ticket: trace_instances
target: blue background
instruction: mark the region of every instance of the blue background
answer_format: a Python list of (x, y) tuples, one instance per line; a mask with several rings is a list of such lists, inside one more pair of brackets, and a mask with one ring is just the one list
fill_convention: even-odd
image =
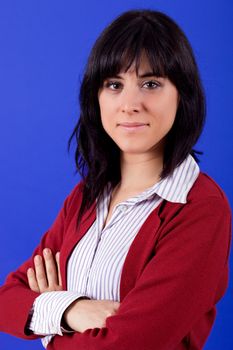
[[(54, 1), (36, 0), (6, 1), (0, 0), (0, 179), (0, 284), (2, 284), (7, 274), (18, 267), (23, 261), (29, 257), (33, 249), (37, 245), (42, 234), (50, 226), (69, 191), (79, 179), (74, 173), (73, 156), (67, 154), (67, 141), (76, 121), (78, 113), (77, 97), (84, 66), (91, 48), (97, 36), (106, 25), (121, 12), (134, 8), (150, 8), (164, 11), (178, 22), (186, 33), (194, 49), (200, 69), (206, 92), (208, 109), (206, 126), (197, 148), (204, 151), (200, 168), (213, 177), (225, 191), (232, 206), (233, 203), (232, 178), (232, 156), (233, 144), (232, 140), (233, 106), (232, 88), (233, 78), (233, 45), (233, 8), (232, 1), (197, 0), (193, 1), (182, 0), (140, 1), (135, 0), (113, 1)], [(233, 319), (233, 285), (230, 279), (228, 292), (218, 305), (218, 314), (216, 322), (204, 350), (233, 349), (232, 329)], [(0, 350), (25, 349), (42, 349), (39, 341), (28, 342), (0, 333)]]

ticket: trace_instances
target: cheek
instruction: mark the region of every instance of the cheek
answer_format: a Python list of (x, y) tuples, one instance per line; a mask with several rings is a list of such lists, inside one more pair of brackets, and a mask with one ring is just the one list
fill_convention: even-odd
[(111, 126), (111, 118), (108, 116), (111, 115), (108, 109), (106, 107), (104, 108), (100, 108), (100, 115), (102, 124), (104, 128), (104, 129), (108, 127), (110, 124)]
[(166, 119), (168, 123), (172, 123), (174, 121), (176, 114), (178, 106), (178, 102), (179, 100), (177, 91), (176, 90), (169, 93), (162, 98), (156, 106), (155, 108), (157, 109), (158, 116), (162, 117)]
[(101, 117), (101, 119), (107, 119), (107, 117), (111, 112), (111, 103), (109, 103), (109, 99), (108, 99), (103, 95), (99, 97), (99, 105)]
[(100, 100), (99, 101), (100, 115), (103, 128), (104, 128), (107, 133), (111, 133), (115, 128), (116, 122), (116, 112), (114, 103), (108, 98), (102, 97), (98, 99)]
[(172, 127), (175, 121), (178, 104), (176, 97), (171, 100), (169, 97), (169, 99), (165, 99), (154, 105), (153, 112), (154, 119), (153, 122), (154, 126), (157, 130), (159, 134), (163, 135), (167, 134)]
[(107, 120), (106, 115), (107, 111), (106, 109), (106, 105), (104, 101), (104, 98), (100, 96), (99, 99), (99, 103), (100, 115), (102, 124), (105, 130), (105, 125)]

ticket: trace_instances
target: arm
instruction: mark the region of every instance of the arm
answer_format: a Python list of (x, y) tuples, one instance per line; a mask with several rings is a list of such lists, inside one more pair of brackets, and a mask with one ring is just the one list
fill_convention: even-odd
[[(32, 291), (41, 293), (34, 302), (32, 318), (28, 328), (36, 334), (45, 335), (59, 334), (60, 336), (64, 332), (72, 330), (82, 332), (89, 328), (104, 327), (107, 316), (115, 314), (120, 304), (109, 300), (82, 300), (87, 298), (74, 292), (62, 291), (59, 258), (59, 253), (56, 254), (55, 259), (50, 249), (46, 248), (43, 252), (43, 257), (37, 254), (34, 260), (35, 264), (35, 268), (29, 268), (27, 272), (28, 279), (28, 283)], [(62, 317), (64, 313), (63, 324), (62, 326)]]
[(222, 198), (212, 197), (186, 204), (161, 230), (158, 242), (155, 247), (155, 254), (144, 269), (135, 286), (122, 301), (119, 309), (116, 315), (107, 318), (106, 327), (90, 329), (82, 333), (69, 334), (62, 337), (55, 336), (48, 346), (48, 350), (55, 350), (66, 348), (73, 350), (81, 350), (85, 349), (92, 350), (123, 350), (130, 349), (139, 350), (143, 349), (152, 350), (171, 350), (176, 348), (199, 320), (212, 309), (226, 289), (227, 267), (230, 239), (230, 213), (228, 205)]
[(53, 254), (61, 250), (63, 240), (66, 229), (66, 218), (69, 214), (70, 205), (75, 197), (76, 202), (80, 196), (80, 185), (78, 185), (66, 199), (63, 206), (51, 228), (43, 237), (39, 245), (35, 250), (31, 258), (22, 265), (17, 271), (13, 272), (8, 276), (4, 285), (0, 289), (0, 330), (18, 337), (29, 339), (38, 338), (38, 336), (33, 335), (26, 335), (25, 331), (29, 313), (35, 300), (40, 294), (36, 291), (30, 290), (27, 280), (27, 270), (31, 267), (33, 267), (33, 260), (36, 255), (42, 255), (43, 249), (48, 246), (52, 250)]
[(34, 259), (34, 268), (29, 268), (27, 272), (28, 283), (31, 290), (40, 294), (35, 300), (31, 312), (31, 319), (27, 327), (27, 335), (32, 333), (39, 335), (53, 335), (57, 334), (62, 335), (62, 332), (66, 330), (61, 326), (61, 322), (63, 314), (70, 304), (78, 298), (83, 296), (78, 293), (72, 292), (62, 290), (62, 283), (61, 279), (59, 257), (60, 253), (56, 252), (55, 260), (51, 250), (46, 247), (43, 251), (43, 257), (37, 254)]

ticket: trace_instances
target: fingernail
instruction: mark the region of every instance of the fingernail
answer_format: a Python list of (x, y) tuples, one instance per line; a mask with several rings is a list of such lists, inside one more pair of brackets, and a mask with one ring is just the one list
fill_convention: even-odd
[(46, 248), (43, 250), (43, 252), (45, 255), (49, 255), (50, 253), (50, 249)]
[(41, 259), (40, 255), (36, 255), (34, 261), (35, 259), (35, 263), (39, 263), (41, 260)]

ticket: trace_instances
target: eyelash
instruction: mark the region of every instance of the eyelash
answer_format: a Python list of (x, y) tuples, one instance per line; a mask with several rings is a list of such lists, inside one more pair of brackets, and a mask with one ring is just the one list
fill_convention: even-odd
[[(107, 81), (104, 85), (104, 87), (109, 88), (111, 88), (111, 86), (116, 85), (118, 85), (119, 88), (119, 85), (123, 85), (120, 82), (116, 81)], [(147, 84), (151, 83), (155, 85), (152, 87), (147, 88), (150, 90), (152, 90), (160, 86), (161, 84), (155, 81), (151, 80), (149, 81), (147, 81), (142, 84), (145, 85), (143, 84)], [(111, 89), (111, 90), (115, 91), (113, 90), (117, 91), (119, 89)]]

